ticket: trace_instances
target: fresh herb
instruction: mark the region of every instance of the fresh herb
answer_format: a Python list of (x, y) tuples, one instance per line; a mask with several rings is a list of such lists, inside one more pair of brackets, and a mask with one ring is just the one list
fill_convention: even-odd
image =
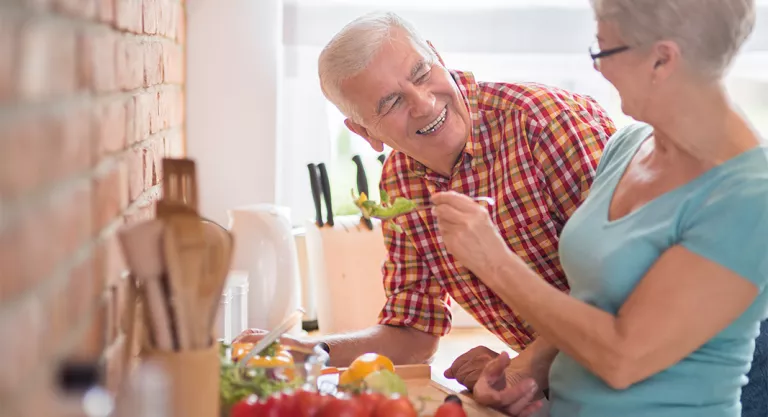
[(357, 197), (352, 189), (352, 195), (355, 205), (359, 208), (364, 218), (376, 218), (382, 220), (389, 227), (400, 234), (404, 230), (394, 221), (394, 217), (408, 213), (416, 209), (418, 205), (413, 201), (403, 197), (396, 197), (391, 203), (389, 196), (383, 188), (380, 192), (380, 196), (381, 204), (369, 199), (364, 192)]

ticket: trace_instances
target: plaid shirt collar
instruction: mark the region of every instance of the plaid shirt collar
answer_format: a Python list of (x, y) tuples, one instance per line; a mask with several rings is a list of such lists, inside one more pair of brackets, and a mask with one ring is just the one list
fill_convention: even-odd
[[(469, 162), (473, 170), (480, 159), (481, 160), (484, 154), (484, 145), (480, 136), (482, 122), (480, 116), (478, 101), (479, 101), (479, 87), (472, 73), (453, 70), (449, 70), (464, 100), (465, 105), (468, 109), (471, 123), (472, 124), (471, 135), (465, 146), (463, 153), (454, 166), (453, 171), (454, 176), (462, 165)], [(450, 180), (433, 171), (418, 161), (407, 155), (407, 167), (413, 175), (437, 182), (444, 182)], [(487, 150), (491, 147), (485, 147)]]

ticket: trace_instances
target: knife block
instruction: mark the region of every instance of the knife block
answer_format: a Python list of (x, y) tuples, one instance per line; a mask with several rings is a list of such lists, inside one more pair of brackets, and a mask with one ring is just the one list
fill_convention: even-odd
[(386, 256), (380, 221), (373, 219), (373, 230), (367, 229), (360, 221), (360, 215), (335, 217), (335, 226), (326, 225), (320, 228), (310, 220), (306, 225), (306, 244), (309, 279), (313, 282), (316, 292), (317, 319), (319, 331), (324, 334), (343, 332), (362, 329), (377, 324), (378, 316), (386, 300), (383, 284), (381, 268)]
[(178, 351), (145, 350), (142, 354), (142, 361), (158, 367), (163, 371), (169, 384), (169, 405), (171, 409), (170, 417), (212, 417), (220, 415), (220, 402), (219, 398), (220, 374), (219, 343), (213, 343), (210, 348), (196, 350)]

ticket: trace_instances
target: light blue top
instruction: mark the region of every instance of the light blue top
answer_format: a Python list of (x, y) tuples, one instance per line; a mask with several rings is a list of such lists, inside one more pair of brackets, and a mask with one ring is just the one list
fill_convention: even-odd
[(564, 227), (560, 241), (561, 261), (571, 287), (571, 295), (612, 314), (616, 313), (637, 284), (665, 250), (675, 245), (680, 245), (733, 271), (759, 288), (760, 294), (748, 310), (717, 335), (677, 364), (624, 390), (614, 390), (568, 355), (559, 352), (550, 370), (551, 417), (646, 417), (739, 417), (741, 413), (740, 393), (753, 357), (754, 341), (758, 334), (760, 321), (768, 316), (768, 291), (763, 291), (768, 281), (768, 148), (762, 147), (746, 152), (708, 171), (689, 183), (659, 196), (622, 218), (608, 222), (608, 208), (617, 183), (640, 146), (652, 132), (652, 127), (637, 123), (617, 132), (607, 145), (589, 196)]

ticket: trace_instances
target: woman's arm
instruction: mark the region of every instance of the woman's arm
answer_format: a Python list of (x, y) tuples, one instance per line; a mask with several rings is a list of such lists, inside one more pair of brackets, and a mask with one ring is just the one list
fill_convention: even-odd
[(680, 246), (676, 246), (665, 252), (638, 285), (615, 316), (563, 293), (549, 285), (508, 249), (496, 262), (490, 262), (473, 271), (497, 294), (508, 304), (513, 306), (531, 323), (538, 333), (559, 349), (573, 357), (613, 388), (623, 389), (676, 363), (713, 337), (746, 310), (759, 292), (754, 284), (727, 269)]
[(571, 356), (614, 388), (625, 388), (672, 365), (692, 352), (727, 326), (750, 306), (767, 277), (768, 257), (744, 255), (746, 248), (764, 247), (768, 233), (768, 181), (730, 181), (695, 208), (683, 224), (680, 243), (665, 251), (640, 281), (615, 316), (563, 293), (548, 284), (509, 249), (484, 208), (465, 196), (451, 192), (435, 194), (432, 198), (442, 238), (449, 252), (463, 265), (472, 271), (509, 305), (513, 306), (542, 336), (560, 350)]

